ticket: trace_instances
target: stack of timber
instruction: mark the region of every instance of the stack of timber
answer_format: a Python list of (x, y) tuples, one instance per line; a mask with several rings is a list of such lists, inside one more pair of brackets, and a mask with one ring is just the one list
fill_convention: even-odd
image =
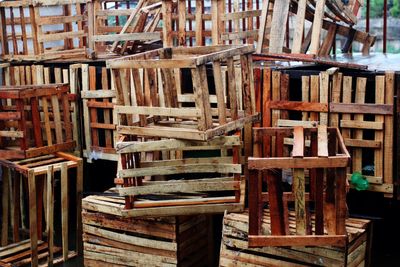
[[(210, 222), (210, 218), (204, 215), (163, 217), (151, 218), (123, 218), (112, 211), (120, 201), (113, 196), (91, 196), (83, 199), (83, 216), (84, 262), (85, 266), (212, 266), (212, 259), (210, 251), (212, 247), (212, 228)], [(107, 210), (103, 204), (105, 202), (115, 203), (114, 208)]]
[[(241, 214), (232, 213), (224, 215), (222, 237), (219, 266), (315, 266), (370, 266), (370, 262), (372, 235), (372, 226), (370, 221), (362, 219), (350, 218), (346, 219), (346, 231), (348, 234), (348, 243), (345, 248), (341, 248), (333, 246), (306, 246), (274, 247), (248, 248), (248, 211)], [(271, 228), (270, 221), (270, 213), (267, 209), (262, 218), (263, 232), (269, 232)], [(294, 229), (295, 221), (294, 213), (290, 211), (289, 216), (290, 228)]]
[(151, 0), (129, 1), (119, 1), (95, 0), (88, 3), (88, 10), (89, 26), (88, 30), (89, 40), (89, 47), (96, 55), (89, 55), (98, 58), (102, 58), (125, 53), (132, 54), (144, 49), (143, 47), (161, 39), (161, 31), (159, 24), (161, 17), (161, 2)]
[[(87, 22), (87, 16), (84, 16), (82, 6), (87, 2), (82, 0), (64, 1), (50, 1), (46, 0), (38, 1), (24, 0), (26, 1), (2, 1), (0, 4), (0, 22), (1, 56), (3, 60), (19, 60), (30, 61), (57, 59), (82, 58), (86, 58), (86, 42), (87, 34), (84, 29)], [(49, 13), (52, 15), (43, 15)]]
[[(317, 128), (290, 127), (270, 128), (254, 128), (254, 156), (248, 159), (249, 177), (249, 247), (280, 246), (308, 246), (315, 245), (322, 246), (326, 245), (346, 247), (348, 237), (346, 233), (345, 220), (347, 212), (346, 201), (346, 171), (350, 158), (341, 136), (337, 128), (328, 128), (322, 125)], [(266, 233), (262, 229), (262, 220), (265, 203), (268, 203), (269, 211), (271, 215), (270, 227), (271, 231)], [(295, 227), (294, 231), (290, 229), (289, 216), (289, 210), (293, 201), (295, 212)], [(288, 181), (291, 186), (291, 191), (283, 192), (283, 181)], [(312, 228), (311, 210), (313, 207), (315, 215), (315, 228)], [(263, 182), (267, 183), (267, 192), (263, 186)], [(309, 178), (306, 183), (306, 172)]]
[[(256, 101), (258, 107), (262, 114), (262, 127), (300, 126), (311, 127), (318, 125), (325, 125), (339, 128), (352, 159), (351, 164), (347, 171), (348, 179), (355, 172), (361, 173), (368, 179), (370, 186), (368, 190), (384, 193), (386, 197), (392, 197), (394, 185), (393, 172), (394, 154), (394, 108), (395, 74), (391, 72), (377, 74), (368, 72), (355, 72), (343, 73), (333, 68), (325, 71), (286, 70), (282, 71), (267, 69), (257, 70), (256, 74), (262, 79), (256, 87), (261, 89)], [(301, 87), (301, 93), (296, 89)]]
[(49, 85), (32, 85), (18, 86), (0, 87), (0, 106), (1, 110), (0, 115), (1, 122), (0, 129), (0, 154), (3, 159), (28, 158), (35, 157), (52, 153), (59, 151), (70, 151), (74, 149), (75, 145), (75, 141), (73, 141), (70, 105), (69, 100), (69, 87), (65, 84), (53, 84)]
[[(2, 215), (0, 261), (0, 266), (37, 266), (41, 263), (46, 263), (50, 266), (54, 264), (64, 262), (82, 253), (81, 207), (83, 184), (83, 160), (63, 152), (56, 153), (38, 157), (20, 160), (10, 160), (0, 159), (0, 165), (2, 169)], [(71, 245), (69, 241), (69, 232), (75, 233), (75, 245)], [(61, 212), (60, 218), (54, 215), (59, 208)], [(61, 221), (61, 227), (58, 229), (58, 221)], [(29, 221), (29, 227), (25, 224)], [(59, 189), (61, 193), (57, 195)], [(57, 203), (61, 207), (56, 207)]]

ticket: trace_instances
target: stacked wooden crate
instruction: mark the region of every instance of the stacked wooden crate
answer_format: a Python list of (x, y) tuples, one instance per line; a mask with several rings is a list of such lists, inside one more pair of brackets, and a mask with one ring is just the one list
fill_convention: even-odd
[[(390, 198), (393, 193), (393, 148), (394, 124), (393, 120), (394, 112), (394, 104), (395, 76), (393, 72), (388, 72), (379, 74), (364, 72), (346, 74), (340, 72), (336, 69), (330, 69), (326, 71), (308, 71), (304, 70), (282, 71), (267, 69), (262, 69), (260, 75), (263, 88), (256, 101), (262, 112), (262, 126), (267, 127), (295, 126), (300, 125), (311, 127), (318, 125), (325, 125), (339, 128), (352, 159), (351, 165), (347, 170), (348, 179), (355, 172), (359, 172), (366, 176), (370, 184), (369, 190), (383, 193)], [(301, 92), (293, 89), (301, 87)]]
[[(352, 218), (346, 219), (346, 230), (348, 234), (348, 243), (345, 248), (341, 248), (333, 246), (315, 246), (301, 247), (297, 246), (275, 247), (248, 248), (248, 211), (241, 214), (233, 213), (224, 215), (222, 237), (219, 266), (315, 266), (369, 266), (371, 254), (372, 230), (370, 221), (362, 219)], [(270, 222), (270, 212), (266, 210), (262, 219), (264, 232), (269, 232), (271, 227)], [(288, 217), (290, 228), (294, 227), (295, 223), (294, 213), (290, 212)]]
[[(65, 84), (25, 85), (0, 87), (1, 109), (1, 147), (0, 152), (1, 156), (0, 165), (2, 169), (2, 211), (3, 217), (1, 246), (6, 246), (2, 251), (1, 261), (11, 264), (29, 264), (36, 267), (42, 258), (49, 263), (65, 261), (69, 258), (76, 256), (81, 249), (80, 208), (82, 193), (82, 160), (65, 152), (74, 150), (76, 144), (73, 138), (74, 128), (72, 124), (73, 119), (70, 101), (69, 87)], [(68, 212), (71, 199), (72, 190), (76, 190), (74, 201), (77, 213), (74, 217), (77, 221), (72, 228), (77, 233), (75, 251), (69, 251), (68, 238), (69, 220), (73, 222)], [(56, 199), (60, 199), (62, 227), (62, 248), (56, 248), (54, 240), (54, 204)], [(60, 179), (62, 188), (60, 197), (54, 193), (55, 179)], [(29, 235), (23, 235), (27, 228), (26, 223), (29, 217)], [(27, 244), (18, 242), (29, 237), (29, 250)], [(25, 75), (23, 79), (13, 79), (14, 83), (27, 80)], [(10, 70), (19, 70), (21, 75), (25, 69), (17, 67)], [(9, 244), (10, 239), (14, 243), (23, 245), (17, 248), (13, 244)], [(62, 255), (56, 258), (55, 253), (62, 251)], [(43, 223), (43, 217), (46, 217), (46, 228)], [(9, 239), (9, 232), (13, 234)], [(29, 196), (25, 200), (24, 195)], [(30, 258), (25, 257), (30, 254)]]
[(83, 221), (83, 231), (85, 266), (98, 266), (107, 264), (115, 266), (211, 266), (210, 249), (212, 244), (210, 238), (213, 230), (210, 223), (210, 218), (204, 215), (180, 216), (149, 218), (124, 218), (117, 215), (107, 214), (102, 203), (107, 201), (118, 203), (113, 196), (103, 196), (98, 202), (89, 197), (84, 200), (82, 217)]

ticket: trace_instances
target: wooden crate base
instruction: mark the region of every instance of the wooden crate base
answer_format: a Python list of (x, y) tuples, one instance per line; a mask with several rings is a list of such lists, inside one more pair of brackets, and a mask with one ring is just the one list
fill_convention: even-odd
[[(346, 219), (346, 229), (348, 233), (348, 244), (347, 249), (329, 246), (313, 247), (276, 247), (248, 248), (248, 213), (246, 212), (239, 214), (232, 213), (225, 215), (223, 225), (223, 235), (221, 245), (220, 262), (220, 266), (308, 266), (312, 265), (323, 266), (368, 266), (369, 258), (368, 258), (371, 239), (371, 225), (369, 220), (350, 218)], [(265, 212), (263, 228), (263, 232), (268, 233), (270, 230), (270, 221), (269, 214)], [(290, 214), (290, 227), (293, 227), (294, 214)]]
[[(210, 255), (208, 248), (210, 244), (207, 238), (211, 237), (209, 224), (210, 218), (204, 215), (149, 218), (130, 219), (97, 211), (93, 208), (85, 208), (82, 214), (83, 218), (84, 260), (86, 266), (209, 266), (207, 260)], [(99, 208), (103, 204), (97, 204)]]
[[(31, 260), (30, 239), (21, 242), (12, 244), (4, 247), (0, 247), (0, 266), (3, 267), (31, 266)], [(38, 241), (38, 253), (39, 264), (47, 265), (47, 259), (49, 255), (48, 248), (49, 250), (48, 243), (42, 241)], [(64, 262), (61, 252), (62, 252), (62, 248), (58, 247), (53, 247), (54, 260), (53, 261), (54, 264)], [(71, 251), (68, 255), (68, 259), (70, 259), (77, 256), (77, 253)]]

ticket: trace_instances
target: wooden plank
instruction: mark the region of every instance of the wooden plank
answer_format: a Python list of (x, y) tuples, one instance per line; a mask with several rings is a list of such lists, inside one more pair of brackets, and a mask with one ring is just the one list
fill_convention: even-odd
[(295, 25), (293, 41), (291, 53), (295, 53), (296, 54), (301, 53), (301, 47), (304, 36), (305, 18), (306, 8), (307, 4), (307, 0), (299, 0), (297, 4), (297, 9)]
[[(378, 75), (377, 77), (376, 75), (375, 90), (375, 103), (380, 104), (384, 104), (385, 102), (385, 97), (386, 91), (384, 90), (388, 87), (385, 86), (385, 76), (382, 76)], [(384, 165), (384, 151), (383, 147), (380, 149), (376, 149), (374, 152), (374, 161), (375, 171), (374, 175), (380, 177), (385, 177), (385, 171), (387, 171), (383, 169)], [(384, 132), (382, 131), (375, 131), (375, 141), (383, 143), (384, 139)], [(384, 123), (386, 118), (382, 115), (375, 115), (375, 121)], [(391, 94), (390, 91), (389, 94)]]
[[(393, 149), (394, 137), (393, 133), (394, 131), (394, 123), (393, 116), (389, 115), (384, 117), (384, 123), (385, 127), (384, 134), (384, 154), (383, 156), (384, 160), (383, 164), (384, 176), (384, 183), (389, 184), (394, 183), (393, 178), (393, 165), (394, 167), (393, 155), (394, 147)], [(384, 100), (386, 104), (394, 105), (395, 78), (395, 74), (392, 72), (385, 72), (385, 98)]]
[(3, 247), (7, 245), (8, 243), (8, 232), (9, 208), (9, 191), (10, 175), (9, 171), (11, 171), (7, 168), (2, 168), (2, 217), (1, 238), (1, 246)]
[[(366, 82), (367, 82), (366, 78), (357, 78), (357, 83), (355, 97), (355, 103), (359, 103), (362, 104), (365, 102), (365, 98)], [(353, 151), (352, 164), (353, 172), (357, 171), (361, 173), (362, 169), (362, 149), (360, 148), (354, 148)], [(354, 131), (354, 138), (357, 139), (362, 140), (363, 138), (363, 130), (358, 129)], [(355, 116), (354, 114), (354, 120), (357, 121), (363, 121), (364, 119), (364, 115), (360, 114), (356, 114)]]
[(311, 42), (310, 46), (309, 51), (311, 54), (317, 54), (320, 46), (320, 39), (322, 27), (322, 23), (323, 21), (325, 4), (326, 0), (317, 0), (314, 14), (314, 18), (312, 26), (312, 33)]
[(272, 20), (271, 25), (269, 45), (269, 53), (282, 53), (282, 49), (284, 44), (285, 32), (289, 8), (290, 0), (282, 0), (274, 3)]
[(47, 202), (47, 208), (46, 212), (47, 222), (46, 232), (48, 236), (48, 245), (49, 249), (48, 264), (49, 267), (53, 266), (53, 258), (54, 236), (54, 184), (53, 167), (52, 165), (48, 166), (48, 167), (46, 179), (47, 185), (47, 190), (46, 194)]
[(34, 172), (33, 168), (28, 171), (28, 175), (29, 201), (29, 227), (30, 231), (31, 249), (31, 266), (33, 267), (37, 267), (38, 265), (38, 237), (37, 220), (37, 216), (36, 193), (36, 181)]
[(62, 238), (62, 247), (63, 257), (64, 261), (68, 260), (68, 250), (69, 252), (68, 246), (69, 242), (68, 241), (68, 234), (69, 230), (68, 223), (68, 213), (69, 215), (68, 206), (68, 168), (67, 163), (62, 163), (61, 166), (61, 220), (62, 234), (61, 232)]
[(262, 5), (262, 11), (261, 16), (259, 29), (258, 34), (258, 40), (257, 42), (256, 53), (261, 55), (264, 44), (264, 40), (267, 26), (267, 22), (269, 6), (269, 0), (263, 0)]
[(281, 236), (277, 237), (273, 236), (249, 236), (249, 247), (274, 246), (325, 246), (327, 245), (343, 247), (346, 245), (346, 241), (347, 237), (344, 235), (332, 235), (326, 236), (322, 235), (322, 236), (311, 235), (311, 236), (306, 235), (304, 236)]
[(266, 158), (268, 159), (261, 158), (257, 158), (249, 157), (249, 169), (262, 169), (285, 168), (328, 168), (347, 167), (348, 162), (348, 158), (344, 156), (333, 156), (326, 158), (311, 157), (303, 158), (291, 158), (287, 157), (279, 158)]
[(330, 103), (329, 106), (330, 111), (334, 113), (340, 113), (361, 114), (383, 115), (388, 115), (393, 114), (393, 107), (392, 105), (382, 104), (364, 104), (354, 103), (350, 104), (342, 103)]
[(297, 157), (301, 158), (304, 157), (304, 135), (303, 128), (301, 127), (295, 127), (294, 130), (294, 135), (293, 146), (292, 157), (297, 158)]
[(307, 220), (305, 194), (305, 182), (304, 169), (300, 169), (296, 168), (297, 169), (293, 169), (293, 192), (295, 196), (295, 200), (296, 234), (298, 235), (306, 235), (307, 229)]
[(323, 125), (319, 125), (318, 128), (318, 157), (328, 157), (328, 138), (327, 127)]
[(52, 96), (51, 99), (52, 107), (54, 118), (55, 128), (56, 136), (56, 140), (57, 144), (59, 144), (63, 143), (62, 128), (61, 122), (61, 118), (59, 104), (57, 96)]
[[(320, 75), (320, 85), (319, 90), (320, 88), (319, 97), (319, 102), (323, 104), (327, 104), (328, 106), (329, 86), (329, 74), (326, 72), (321, 72)], [(319, 116), (320, 125), (324, 125), (327, 126), (328, 124), (328, 113), (326, 112), (321, 112), (319, 115)]]

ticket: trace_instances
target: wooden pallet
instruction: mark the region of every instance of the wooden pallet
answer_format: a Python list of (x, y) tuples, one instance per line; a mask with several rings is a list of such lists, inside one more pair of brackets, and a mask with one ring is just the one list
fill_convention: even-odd
[[(337, 128), (328, 128), (324, 125), (317, 128), (305, 128), (299, 126), (292, 128), (254, 128), (254, 157), (249, 157), (248, 166), (250, 172), (249, 181), (249, 247), (280, 246), (291, 246), (328, 245), (345, 247), (347, 243), (347, 238), (345, 226), (346, 209), (346, 168), (349, 164), (350, 156), (346, 149), (341, 136)], [(268, 203), (271, 213), (271, 232), (262, 232), (262, 218), (264, 203)], [(296, 223), (294, 231), (289, 229), (288, 215), (289, 203), (294, 202)], [(282, 192), (282, 179), (292, 175), (292, 192)], [(311, 219), (310, 214), (311, 204), (315, 210), (315, 229), (311, 229)], [(289, 148), (284, 144), (287, 137), (293, 138)], [(307, 170), (309, 174), (309, 186), (306, 186), (305, 175)], [(269, 192), (264, 192), (262, 184), (265, 180)]]
[[(83, 14), (82, 5), (87, 2), (82, 0), (51, 2), (53, 1), (34, 1), (28, 0), (23, 2), (7, 1), (0, 2), (0, 27), (3, 29), (0, 31), (2, 58), (6, 60), (44, 60), (55, 59), (78, 58), (84, 58), (86, 54), (85, 48), (86, 36), (84, 29), (86, 22), (86, 18)], [(43, 7), (50, 11), (51, 15), (43, 15)], [(7, 42), (4, 40), (11, 40)]]
[[(118, 161), (115, 149), (116, 127), (113, 116), (116, 94), (114, 90), (111, 90), (110, 73), (105, 67), (88, 66), (87, 64), (77, 64), (72, 66), (76, 73), (80, 69), (81, 96), (83, 104), (83, 119), (85, 143), (83, 153), (89, 163), (94, 159), (100, 159)], [(102, 82), (97, 82), (98, 79)]]
[[(241, 158), (241, 142), (239, 136), (221, 136), (206, 142), (171, 139), (155, 141), (137, 142), (139, 141), (121, 142), (117, 144), (117, 151), (120, 155), (122, 169), (118, 171), (116, 182), (124, 187), (117, 189), (119, 195), (125, 197), (125, 208), (122, 212), (123, 216), (131, 217), (144, 216), (160, 216), (182, 214), (193, 212), (197, 214), (204, 213), (220, 213), (226, 210), (241, 211), (244, 206), (244, 192), (245, 182), (242, 177)], [(202, 156), (198, 156), (199, 152)]]
[[(211, 221), (211, 217), (203, 215), (147, 218), (137, 218), (133, 219), (107, 214), (101, 211), (102, 205), (100, 202), (96, 204), (92, 203), (93, 206), (86, 206), (82, 214), (83, 223), (84, 255), (85, 266), (211, 266), (212, 256), (212, 244), (210, 239), (213, 231)], [(108, 199), (113, 202), (113, 197), (103, 195), (103, 199)]]
[[(117, 105), (115, 109), (118, 118), (117, 129), (120, 134), (199, 140), (208, 140), (214, 137), (242, 128), (259, 117), (254, 110), (254, 91), (251, 53), (253, 49), (249, 46), (215, 46), (209, 47), (167, 48), (107, 61), (107, 67), (111, 68), (114, 87), (117, 93)], [(235, 82), (235, 65), (234, 56), (240, 56), (241, 76), (241, 84)], [(207, 76), (206, 63), (213, 62), (214, 84), (212, 78)], [(221, 65), (227, 63), (228, 71), (227, 80), (223, 79)], [(184, 81), (187, 81), (187, 88), (183, 88)], [(217, 101), (217, 108), (211, 103)], [(215, 88), (216, 94), (211, 92)]]
[(0, 87), (1, 111), (1, 145), (0, 154), (2, 158), (6, 159), (34, 157), (60, 151), (69, 151), (74, 149), (75, 145), (75, 141), (73, 141), (69, 97), (69, 87), (64, 84), (51, 84), (53, 85), (23, 86), (18, 86)]
[[(338, 73), (333, 76), (333, 84), (330, 105), (330, 125), (334, 127), (339, 127), (343, 136), (345, 144), (349, 149), (352, 157), (352, 163), (347, 172), (349, 179), (352, 173), (357, 172), (363, 173), (371, 184), (369, 190), (373, 191), (386, 193), (388, 197), (393, 195), (393, 134), (394, 98), (395, 76), (393, 72), (388, 72), (383, 75), (373, 75), (365, 77), (354, 77), (345, 75)], [(369, 170), (365, 170), (366, 166), (372, 166)]]
[[(2, 245), (7, 245), (9, 240), (8, 232), (12, 233), (13, 244), (19, 242), (22, 235), (19, 228), (26, 229), (25, 221), (29, 217), (29, 241), (26, 249), (30, 249), (31, 266), (38, 266), (39, 259), (43, 257), (42, 251), (47, 249), (41, 247), (41, 240), (46, 240), (48, 247), (46, 256), (49, 263), (66, 261), (70, 258), (82, 253), (81, 203), (83, 186), (83, 164), (82, 159), (62, 152), (58, 152), (54, 155), (48, 155), (35, 158), (13, 161), (1, 159), (3, 185), (2, 200), (2, 206), (3, 222), (1, 234)], [(55, 203), (61, 203), (61, 232), (55, 228), (55, 221), (59, 219), (54, 218)], [(61, 236), (62, 257), (56, 258), (53, 253), (55, 235)], [(74, 231), (76, 235), (75, 251), (70, 251), (68, 231)], [(61, 193), (58, 197), (55, 193), (55, 179), (60, 179)], [(70, 209), (73, 202), (77, 209)], [(24, 200), (24, 194), (30, 197)], [(75, 197), (74, 203), (71, 196)], [(8, 223), (9, 217), (11, 224)], [(75, 223), (72, 218), (76, 219)]]
[[(274, 247), (248, 248), (248, 211), (244, 213), (231, 213), (224, 216), (222, 239), (221, 245), (219, 266), (311, 266), (370, 266), (370, 262), (372, 235), (372, 226), (370, 221), (361, 219), (351, 218), (346, 219), (346, 232), (348, 233), (349, 241), (346, 249), (342, 248), (330, 246), (290, 247)], [(267, 210), (262, 218), (264, 231), (270, 231), (270, 212)], [(289, 212), (290, 227), (294, 229), (295, 221), (295, 217), (293, 212)]]
[(112, 2), (104, 0), (96, 0), (88, 3), (88, 15), (90, 20), (88, 32), (90, 41), (89, 48), (96, 54), (95, 57), (103, 58), (118, 54), (124, 54), (125, 52), (134, 53), (138, 50), (138, 46), (142, 46), (146, 42), (160, 40), (161, 36), (161, 31), (158, 26), (161, 16), (161, 2), (157, 2), (149, 0), (133, 1), (122, 1)]

